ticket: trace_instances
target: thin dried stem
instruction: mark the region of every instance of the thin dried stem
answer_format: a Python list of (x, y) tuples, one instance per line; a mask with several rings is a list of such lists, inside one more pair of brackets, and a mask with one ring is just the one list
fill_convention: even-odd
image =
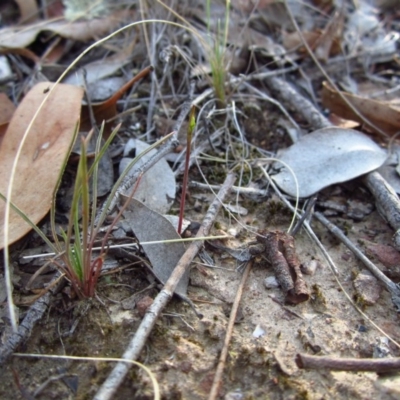
[(352, 251), (355, 255), (364, 265), (386, 288), (391, 294), (393, 303), (398, 312), (400, 312), (400, 286), (394, 282), (390, 279), (363, 254), (360, 249), (355, 246), (339, 228), (323, 216), (320, 212), (316, 212), (314, 215), (322, 224), (344, 244)]
[(0, 349), (0, 365), (4, 363), (15, 350), (25, 339), (29, 337), (31, 332), (37, 321), (41, 319), (47, 309), (50, 302), (50, 292), (47, 292), (45, 295), (38, 299), (30, 309), (23, 321), (19, 326), (17, 332), (13, 333), (11, 337), (7, 341)]
[(318, 356), (313, 356), (305, 354), (297, 354), (295, 360), (298, 367), (306, 369), (315, 369), (319, 370), (323, 368), (332, 370), (349, 371), (367, 371), (381, 373), (396, 372), (400, 371), (400, 358), (369, 359), (341, 358)]
[(213, 384), (211, 388), (208, 400), (214, 400), (218, 398), (219, 392), (220, 387), (222, 382), (222, 376), (224, 369), (228, 352), (229, 346), (233, 331), (233, 327), (235, 322), (238, 309), (242, 296), (243, 290), (251, 269), (253, 263), (252, 259), (247, 265), (245, 270), (243, 274), (237, 290), (234, 302), (232, 307), (224, 341), (224, 344), (220, 356), (217, 368), (214, 377)]

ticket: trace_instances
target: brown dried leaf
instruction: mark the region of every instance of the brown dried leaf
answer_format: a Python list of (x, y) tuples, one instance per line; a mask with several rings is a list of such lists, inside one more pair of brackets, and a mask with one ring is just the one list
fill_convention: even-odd
[[(341, 92), (344, 97), (368, 120), (377, 127), (389, 134), (392, 135), (400, 130), (400, 110), (393, 107), (390, 103), (378, 101), (347, 93)], [(330, 87), (328, 83), (324, 82), (322, 93), (322, 105), (342, 118), (348, 119), (364, 123), (374, 132), (380, 133), (369, 124), (367, 124), (346, 104), (338, 93)]]
[[(261, 235), (255, 239), (264, 246), (264, 256), (272, 265), (277, 280), (283, 290), (286, 294), (286, 302), (292, 304), (298, 304), (309, 300), (310, 294), (306, 283), (302, 275), (298, 258), (296, 253), (294, 239), (291, 235), (281, 231), (272, 231), (268, 232), (261, 232)], [(253, 255), (254, 251), (258, 252), (262, 249), (253, 249)]]
[[(60, 84), (50, 93), (48, 93), (53, 84), (48, 82), (42, 82), (33, 87), (23, 100), (15, 112), (10, 123), (0, 149), (0, 192), (6, 197), (12, 167), (21, 141), (30, 122), (43, 101), (47, 96), (47, 100), (34, 121), (25, 141), (16, 169), (12, 190), (11, 201), (19, 207), (34, 223), (38, 223), (47, 213), (51, 207), (52, 197), (62, 166), (68, 154), (75, 127), (79, 119), (83, 90), (73, 86)], [(30, 226), (19, 217), (15, 212), (11, 211), (9, 223), (9, 244), (13, 243), (31, 230)], [(4, 231), (5, 203), (0, 201), (0, 248), (4, 247)]]
[(91, 39), (100, 37), (115, 29), (120, 23), (121, 19), (127, 15), (127, 11), (119, 11), (114, 14), (105, 18), (89, 20), (81, 20), (73, 22), (62, 20), (40, 22), (29, 26), (11, 27), (0, 30), (0, 52), (5, 52), (9, 49), (24, 48), (32, 43), (40, 32), (45, 31), (50, 31), (61, 36), (72, 40), (83, 41), (87, 41)]
[[(100, 124), (104, 121), (106, 121), (103, 135), (106, 139), (114, 126), (112, 121), (107, 122), (108, 120), (112, 120), (117, 114), (117, 110), (116, 106), (118, 101), (126, 91), (130, 89), (134, 83), (147, 76), (153, 69), (152, 65), (145, 68), (127, 82), (114, 93), (111, 97), (104, 101), (91, 104), (95, 120)], [(84, 131), (88, 131), (92, 128), (91, 123), (89, 110), (87, 106), (82, 108), (81, 121), (81, 129)]]

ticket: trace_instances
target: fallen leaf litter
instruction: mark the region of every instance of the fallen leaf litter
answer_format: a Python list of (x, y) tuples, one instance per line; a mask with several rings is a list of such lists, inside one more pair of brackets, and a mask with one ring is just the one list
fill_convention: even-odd
[[(144, 210), (160, 192), (165, 197), (164, 210), (174, 206), (175, 180), (185, 168), (180, 156), (173, 157), (172, 192), (160, 190), (143, 194), (144, 207), (132, 201), (134, 219), (116, 224), (112, 246), (127, 243), (132, 247), (110, 249), (108, 255), (121, 265), (118, 273), (107, 272), (98, 286), (96, 301), (78, 305), (69, 288), (58, 288), (58, 274), (49, 268), (50, 291), (39, 287), (39, 293), (46, 293), (23, 315), (17, 334), (10, 333), (6, 315), (1, 308), (3, 344), (0, 348), (0, 361), (4, 362), (4, 388), (0, 388), (1, 398), (15, 392), (14, 379), (20, 392), (62, 397), (73, 395), (100, 398), (153, 397), (147, 374), (135, 369), (133, 380), (123, 379), (130, 367), (120, 361), (109, 376), (110, 367), (73, 362), (65, 367), (73, 376), (53, 372), (54, 363), (43, 358), (35, 364), (10, 355), (17, 350), (36, 353), (115, 355), (143, 361), (154, 372), (164, 398), (320, 398), (330, 394), (338, 398), (394, 398), (400, 396), (398, 374), (391, 377), (380, 374), (386, 371), (398, 371), (400, 290), (396, 268), (398, 241), (398, 196), (377, 172), (371, 172), (388, 158), (368, 129), (384, 137), (397, 129), (398, 110), (389, 102), (367, 99), (369, 93), (353, 94), (366, 89), (364, 82), (336, 79), (349, 93), (338, 91), (330, 82), (323, 85), (321, 102), (343, 118), (326, 118), (315, 106), (319, 94), (296, 73), (300, 65), (312, 77), (324, 74), (304, 64), (310, 49), (324, 62), (329, 75), (341, 62), (337, 49), (341, 39), (355, 63), (368, 64), (379, 70), (381, 63), (394, 63), (397, 33), (388, 29), (396, 23), (396, 16), (383, 24), (364, 2), (348, 12), (348, 18), (331, 4), (323, 6), (330, 17), (317, 27), (306, 4), (290, 5), (266, 2), (250, 9), (244, 2), (232, 2), (233, 9), (242, 9), (230, 15), (234, 27), (240, 26), (244, 14), (254, 19), (239, 34), (232, 28), (226, 38), (241, 51), (230, 61), (231, 73), (243, 73), (239, 78), (226, 75), (227, 103), (218, 111), (213, 105), (213, 90), (205, 88), (201, 43), (187, 37), (182, 43), (178, 33), (173, 47), (157, 41), (152, 44), (155, 74), (139, 86), (138, 93), (112, 105), (112, 117), (101, 114), (111, 126), (122, 104), (126, 108), (149, 97), (147, 113), (133, 115), (117, 140), (126, 141), (128, 136), (153, 138), (152, 116), (158, 116), (176, 129), (159, 151), (125, 180), (110, 203), (99, 210), (111, 212), (120, 207), (126, 190), (136, 190), (148, 168), (178, 147), (178, 133), (191, 102), (200, 108), (190, 161), (192, 181), (189, 190), (186, 218), (197, 220), (209, 204), (214, 218), (228, 187), (234, 185), (228, 169), (235, 169), (239, 178), (212, 233), (225, 236), (220, 244), (202, 252), (202, 260), (189, 272), (189, 264), (201, 246), (194, 241), (189, 259), (174, 266), (186, 251), (182, 242), (174, 258), (169, 254), (175, 245), (165, 245), (165, 252), (141, 241), (177, 236), (157, 228), (161, 220), (171, 230), (173, 226), (153, 210)], [(26, 47), (47, 31), (75, 41), (100, 36), (115, 25), (119, 15), (136, 17), (129, 9), (106, 18), (101, 5), (94, 21), (53, 21), (32, 19), (21, 5), (21, 15), (31, 25), (0, 29), (0, 49), (13, 57), (12, 69), (19, 74), (7, 74), (6, 83), (32, 73), (20, 54), (38, 66), (44, 78), (51, 71), (43, 56)], [(140, 29), (135, 31), (129, 46), (110, 55), (102, 52), (104, 67), (123, 71), (124, 79), (132, 70), (144, 67), (135, 57), (145, 54)], [(298, 176), (300, 198), (318, 193), (316, 203), (297, 212), (302, 224), (286, 233), (291, 221), (282, 204), (293, 207), (289, 196), (298, 194), (287, 166)], [(26, 262), (14, 263), (14, 295), (20, 310), (29, 297), (21, 292), (33, 289), (24, 285), (39, 267)], [(69, 54), (64, 40), (54, 41), (48, 49), (48, 59), (59, 60)], [(250, 50), (252, 61), (263, 65), (275, 62), (279, 69), (248, 74), (245, 68)], [(172, 298), (165, 313), (160, 313), (179, 284), (181, 297), (193, 302), (199, 319), (187, 304)], [(226, 17), (226, 8), (212, 3), (211, 22)], [(179, 63), (192, 57), (198, 84), (189, 86), (190, 63)], [(299, 42), (300, 35), (287, 30), (301, 21), (307, 43)], [(373, 209), (372, 200), (394, 230), (394, 245), (387, 251), (393, 232)], [(271, 27), (283, 33), (283, 44), (274, 42), (269, 35)], [(86, 86), (82, 68), (67, 78)], [(158, 19), (163, 11), (161, 4), (143, 11)], [(231, 255), (243, 263), (250, 262), (243, 277)], [(303, 157), (297, 167), (290, 152), (297, 147)], [(101, 66), (101, 61), (83, 60), (82, 67)], [(373, 34), (368, 39), (362, 20), (373, 26)], [(285, 163), (275, 162), (274, 171), (268, 167), (271, 154)], [(156, 52), (161, 50), (167, 55), (159, 66)], [(349, 39), (356, 30), (358, 50)], [(252, 137), (265, 148), (248, 145)], [(52, 384), (48, 372), (65, 386)], [(226, 185), (209, 185), (207, 180), (220, 184), (228, 174)], [(354, 154), (346, 153), (351, 136)], [(34, 382), (25, 373), (26, 367), (37, 378)], [(195, 20), (207, 20), (200, 9)], [(26, 246), (39, 242), (32, 234)], [(287, 83), (288, 75), (293, 78), (297, 89)], [(300, 84), (312, 101), (299, 93)], [(44, 154), (50, 150), (45, 142), (40, 149)], [(149, 272), (150, 268), (163, 284), (164, 288)], [(302, 46), (287, 53), (287, 46)], [(97, 78), (90, 77), (90, 85), (95, 87)], [(223, 190), (220, 198), (210, 190)], [(19, 241), (12, 259), (17, 261)], [(228, 320), (227, 308), (235, 304)], [(396, 93), (384, 89), (384, 97)], [(32, 88), (21, 104), (35, 92)], [(382, 110), (376, 116), (370, 107)], [(313, 164), (316, 153), (323, 157)], [(365, 253), (378, 261), (375, 266)], [(331, 127), (334, 120), (344, 126)], [(158, 180), (167, 167), (159, 169)], [(385, 122), (379, 115), (391, 115)], [(276, 155), (269, 152), (287, 148)], [(163, 38), (172, 32), (166, 27)], [(267, 95), (264, 83), (274, 97)], [(368, 81), (374, 82), (369, 70)], [(293, 236), (296, 229), (296, 250)], [(360, 180), (348, 180), (363, 175)], [(268, 21), (269, 27), (260, 29)]]

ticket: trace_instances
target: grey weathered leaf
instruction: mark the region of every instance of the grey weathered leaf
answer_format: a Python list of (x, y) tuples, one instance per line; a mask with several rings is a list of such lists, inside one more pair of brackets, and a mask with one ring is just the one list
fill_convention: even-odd
[[(161, 241), (177, 239), (181, 239), (171, 223), (162, 215), (152, 210), (136, 199), (132, 199), (127, 211), (123, 212), (126, 219), (140, 243), (151, 241)], [(154, 273), (162, 283), (166, 282), (180, 259), (185, 252), (185, 248), (182, 242), (175, 242), (173, 243), (141, 244), (152, 266)], [(175, 292), (185, 298), (189, 279), (189, 272), (186, 272), (180, 281)]]
[[(172, 205), (175, 196), (176, 186), (175, 175), (165, 159), (161, 159), (143, 175), (133, 197), (145, 204), (149, 208), (162, 214), (167, 213)], [(132, 159), (126, 157), (132, 149), (136, 149), (136, 154), (139, 154), (149, 147), (149, 145), (137, 139), (130, 139), (125, 147), (124, 156), (120, 164), (120, 175)], [(129, 174), (134, 172), (134, 170), (144, 164), (149, 158), (155, 154), (156, 150), (152, 150), (141, 158), (132, 168)]]
[[(298, 181), (300, 197), (307, 197), (332, 184), (344, 182), (374, 170), (382, 165), (387, 157), (386, 152), (367, 136), (355, 130), (332, 127), (321, 129), (304, 136), (297, 142), (278, 155), (279, 160), (287, 164), (293, 171)], [(280, 163), (275, 163), (274, 167), (280, 169), (279, 173), (271, 176), (281, 189), (292, 196), (296, 196), (296, 187), (294, 177), (288, 169)]]

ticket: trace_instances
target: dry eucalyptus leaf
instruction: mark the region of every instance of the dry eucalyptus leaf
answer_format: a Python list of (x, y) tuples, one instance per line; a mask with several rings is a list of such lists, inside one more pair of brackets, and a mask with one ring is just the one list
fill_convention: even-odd
[(94, 19), (89, 21), (85, 20), (78, 20), (73, 22), (62, 20), (57, 20), (41, 21), (31, 25), (25, 26), (19, 26), (0, 29), (0, 50), (6, 51), (8, 49), (24, 48), (30, 45), (36, 38), (40, 32), (49, 31), (71, 40), (85, 41), (103, 36), (117, 27), (120, 23), (122, 18), (128, 16), (128, 11), (119, 11), (114, 14), (101, 19)]
[[(52, 197), (62, 166), (66, 159), (76, 125), (79, 119), (83, 89), (68, 85), (59, 84), (49, 93), (54, 83), (43, 82), (34, 86), (25, 97), (14, 113), (3, 140), (0, 150), (0, 192), (6, 197), (12, 167), (22, 138), (43, 100), (47, 99), (33, 123), (24, 143), (17, 165), (12, 190), (11, 201), (19, 207), (34, 223), (38, 223), (47, 213), (51, 207)], [(14, 212), (10, 211), (8, 244), (13, 243), (30, 231), (31, 227)], [(4, 231), (5, 203), (0, 200), (0, 248), (4, 247)]]
[[(309, 197), (327, 186), (337, 183), (344, 182), (379, 168), (385, 161), (387, 157), (386, 152), (367, 136), (355, 130), (331, 127), (318, 130), (304, 136), (296, 143), (278, 154), (278, 158), (292, 169), (298, 181), (300, 197)], [(294, 178), (290, 171), (282, 163), (275, 163), (275, 167), (280, 170), (278, 174), (271, 176), (281, 189), (292, 196), (296, 196), (296, 187)]]
[[(175, 175), (165, 159), (161, 159), (141, 177), (139, 184), (136, 189), (133, 197), (142, 202), (151, 209), (161, 214), (165, 214), (169, 211), (175, 197), (176, 187)], [(136, 139), (130, 139), (125, 146), (124, 157), (121, 161), (119, 169), (121, 174), (132, 159), (127, 157), (135, 149), (135, 154), (138, 155), (150, 146), (146, 143)], [(134, 170), (142, 165), (155, 154), (157, 150), (152, 150), (142, 157), (132, 168), (128, 175), (134, 172)]]
[[(120, 51), (106, 58), (88, 63), (76, 71), (69, 74), (62, 82), (65, 83), (84, 87), (85, 83), (89, 85), (115, 73), (122, 67), (131, 61), (133, 49), (135, 45), (135, 41), (133, 39), (132, 42)], [(122, 85), (118, 85), (113, 92), (117, 91)], [(84, 79), (84, 73), (86, 73), (86, 79)]]
[[(136, 199), (132, 199), (127, 211), (123, 214), (140, 243), (150, 241), (179, 240), (181, 238), (172, 225), (165, 217), (150, 209)], [(172, 243), (141, 244), (152, 265), (155, 276), (163, 283), (166, 282), (180, 259), (185, 252), (185, 248), (182, 242), (176, 242)], [(189, 280), (189, 272), (187, 271), (183, 276), (179, 283), (175, 292), (182, 296), (186, 296), (186, 293)]]
[[(400, 110), (388, 102), (383, 102), (343, 92), (341, 94), (369, 121), (388, 134), (392, 135), (400, 130)], [(342, 118), (348, 119), (362, 123), (365, 123), (343, 100), (339, 93), (334, 90), (325, 82), (323, 85), (322, 96), (322, 105)], [(375, 129), (367, 124), (368, 127), (374, 131), (377, 131)]]

